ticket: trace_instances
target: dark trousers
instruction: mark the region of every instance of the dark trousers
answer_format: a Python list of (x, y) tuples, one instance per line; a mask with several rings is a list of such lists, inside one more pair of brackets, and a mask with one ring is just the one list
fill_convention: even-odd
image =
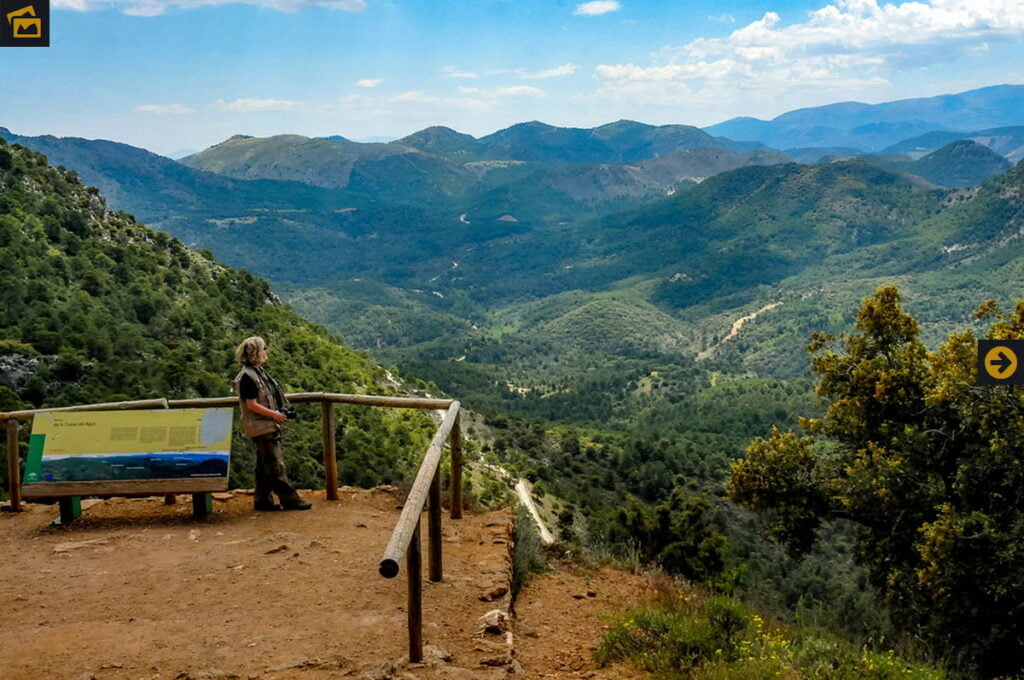
[(286, 504), (298, 502), (301, 498), (289, 482), (284, 465), (281, 444), (281, 432), (275, 432), (253, 438), (257, 448), (257, 460), (255, 472), (255, 503), (274, 503), (272, 493), (276, 493), (281, 503)]

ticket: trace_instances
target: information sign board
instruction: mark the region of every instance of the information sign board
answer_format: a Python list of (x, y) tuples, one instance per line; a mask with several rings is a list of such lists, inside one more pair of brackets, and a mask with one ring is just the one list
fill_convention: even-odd
[(27, 492), (33, 484), (143, 480), (224, 479), (228, 477), (233, 411), (232, 407), (211, 409), (96, 411), (59, 411), (37, 414), (34, 419), (24, 477)]

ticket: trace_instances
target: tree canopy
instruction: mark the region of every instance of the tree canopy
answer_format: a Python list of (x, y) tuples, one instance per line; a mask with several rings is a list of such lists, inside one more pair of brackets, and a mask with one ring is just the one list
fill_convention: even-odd
[[(927, 641), (964, 675), (989, 677), (1018, 673), (1024, 668), (1024, 461), (1024, 392), (1012, 386), (976, 387), (977, 340), (971, 331), (954, 334), (933, 353), (920, 341), (917, 321), (902, 310), (899, 291), (889, 286), (863, 302), (853, 334), (836, 337), (816, 334), (810, 347), (818, 394), (827, 408), (822, 418), (800, 420), (807, 436), (776, 430), (749, 445), (746, 458), (733, 463), (729, 492), (735, 502), (766, 515), (776, 536), (797, 552), (809, 548), (821, 523), (836, 519), (850, 520), (858, 526), (858, 556), (908, 632)], [(982, 305), (977, 315), (991, 322), (985, 338), (1024, 339), (1024, 301), (1005, 314), (991, 300)]]

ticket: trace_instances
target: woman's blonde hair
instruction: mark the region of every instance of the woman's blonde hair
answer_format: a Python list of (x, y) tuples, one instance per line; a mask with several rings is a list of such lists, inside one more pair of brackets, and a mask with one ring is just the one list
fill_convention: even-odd
[(261, 351), (267, 347), (265, 340), (259, 336), (251, 336), (242, 341), (235, 350), (235, 359), (239, 362), (246, 365), (255, 365)]

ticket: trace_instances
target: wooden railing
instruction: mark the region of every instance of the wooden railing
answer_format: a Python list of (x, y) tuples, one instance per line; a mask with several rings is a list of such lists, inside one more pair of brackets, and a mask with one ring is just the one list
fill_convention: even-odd
[[(379, 571), (386, 579), (397, 576), (402, 557), (406, 557), (408, 584), (409, 661), (422, 662), (422, 587), (420, 537), (420, 518), (426, 504), (429, 517), (429, 580), (437, 582), (443, 579), (441, 520), (440, 459), (445, 442), (450, 440), (451, 458), (451, 519), (460, 519), (462, 515), (462, 472), (461, 437), (459, 421), (460, 403), (454, 400), (313, 392), (286, 394), (290, 403), (321, 403), (324, 450), (325, 482), (328, 500), (338, 500), (338, 483), (336, 445), (336, 420), (334, 407), (336, 403), (399, 408), (446, 410), (445, 416), (427, 451), (380, 564)], [(36, 414), (57, 411), (76, 411), (220, 407), (237, 406), (237, 397), (177, 400), (157, 399), (71, 406), (0, 413), (0, 421), (6, 421), (8, 462), (11, 511), (22, 510), (21, 477), (18, 441), (20, 421), (32, 419)]]
[(408, 604), (407, 611), (409, 638), (409, 658), (414, 664), (423, 660), (422, 613), (422, 565), (420, 532), (421, 518), (428, 496), (429, 579), (434, 582), (442, 581), (443, 576), (440, 473), (441, 454), (446, 441), (451, 438), (451, 462), (452, 480), (451, 519), (461, 519), (461, 438), (459, 424), (460, 403), (453, 400), (428, 449), (383, 556), (378, 571), (387, 579), (398, 575), (402, 556), (406, 559), (408, 591)]
[[(28, 410), (0, 413), (0, 421), (6, 421), (7, 439), (7, 454), (11, 511), (22, 510), (21, 479), (18, 448), (19, 420), (30, 420), (37, 414), (58, 411), (75, 411), (200, 408), (237, 406), (239, 400), (235, 397), (174, 400), (160, 399), (115, 402)], [(286, 394), (291, 403), (322, 403), (325, 480), (328, 500), (338, 500), (338, 482), (335, 433), (336, 421), (333, 404), (338, 403), (373, 406), (422, 409), (447, 409), (453, 402), (447, 399), (414, 398), (316, 392)]]

